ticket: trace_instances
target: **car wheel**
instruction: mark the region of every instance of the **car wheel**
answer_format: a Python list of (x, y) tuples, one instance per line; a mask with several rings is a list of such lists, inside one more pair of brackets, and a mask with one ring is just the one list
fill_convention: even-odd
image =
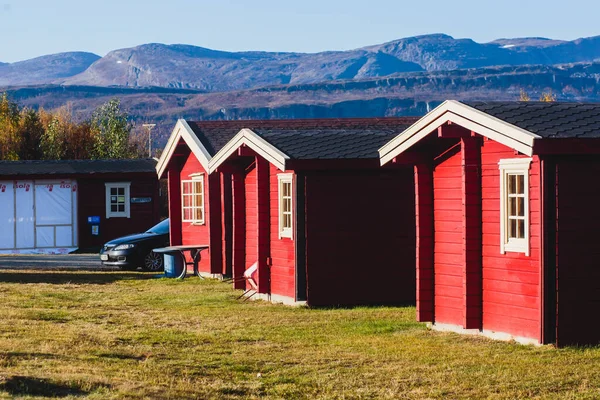
[(150, 251), (144, 258), (144, 264), (142, 268), (146, 271), (150, 271), (155, 272), (163, 270), (163, 258), (162, 254), (157, 253)]

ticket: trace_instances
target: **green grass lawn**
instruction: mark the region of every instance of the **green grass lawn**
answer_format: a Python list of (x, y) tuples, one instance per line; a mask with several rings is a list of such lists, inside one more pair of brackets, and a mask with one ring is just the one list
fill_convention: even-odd
[(148, 279), (150, 275), (141, 273), (0, 271), (0, 398), (202, 398), (334, 399), (461, 398), (600, 398), (600, 348), (580, 349), (524, 346), (446, 333), (431, 332), (415, 321), (415, 309), (410, 307), (389, 307), (338, 309), (317, 309), (295, 308), (261, 302), (240, 302), (230, 285), (216, 281)]

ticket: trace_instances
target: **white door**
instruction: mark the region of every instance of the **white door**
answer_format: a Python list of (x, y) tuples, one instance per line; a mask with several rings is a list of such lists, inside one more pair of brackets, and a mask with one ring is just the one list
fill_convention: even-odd
[(36, 248), (67, 248), (76, 246), (76, 200), (75, 191), (77, 182), (69, 180), (67, 181), (35, 181), (35, 214)]
[(13, 185), (15, 189), (15, 207), (16, 229), (16, 249), (31, 249), (35, 248), (34, 223), (34, 204), (33, 181), (15, 181)]
[(2, 205), (0, 208), (0, 249), (11, 249), (15, 248), (15, 193), (13, 185), (13, 182), (0, 182), (0, 204)]

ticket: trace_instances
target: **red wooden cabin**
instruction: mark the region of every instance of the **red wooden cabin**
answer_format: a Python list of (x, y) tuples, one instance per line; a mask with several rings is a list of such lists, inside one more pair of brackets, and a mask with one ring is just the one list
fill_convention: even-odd
[(417, 318), (437, 328), (533, 343), (580, 344), (596, 344), (600, 342), (600, 323), (594, 315), (600, 304), (600, 269), (597, 265), (600, 211), (600, 184), (597, 178), (600, 172), (600, 104), (536, 103), (464, 103), (448, 100), (380, 149), (381, 163), (389, 169), (413, 164), (415, 173), (417, 245)]
[[(414, 301), (414, 214), (413, 173), (411, 168), (386, 171), (379, 167), (377, 148), (406, 128), (415, 119), (378, 119), (239, 121), (179, 123), (159, 164), (159, 172), (169, 175), (171, 225), (173, 244), (210, 244), (210, 257), (203, 256), (202, 271), (241, 278), (245, 270), (258, 263), (258, 296), (287, 303), (307, 303), (311, 305), (341, 305), (379, 303), (406, 303)], [(203, 225), (184, 222), (178, 233), (175, 227), (181, 218), (181, 181), (204, 175), (203, 206), (206, 210)], [(399, 250), (405, 253), (401, 261), (392, 256)], [(244, 282), (236, 281), (237, 288), (244, 288)]]

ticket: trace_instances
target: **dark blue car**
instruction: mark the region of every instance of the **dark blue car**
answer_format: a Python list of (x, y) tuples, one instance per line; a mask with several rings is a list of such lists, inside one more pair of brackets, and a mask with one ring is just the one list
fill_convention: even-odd
[(162, 254), (154, 253), (152, 249), (169, 246), (169, 219), (165, 219), (145, 232), (121, 237), (105, 243), (100, 252), (100, 258), (103, 265), (118, 267), (125, 270), (134, 270), (140, 267), (147, 271), (163, 271), (163, 258)]

